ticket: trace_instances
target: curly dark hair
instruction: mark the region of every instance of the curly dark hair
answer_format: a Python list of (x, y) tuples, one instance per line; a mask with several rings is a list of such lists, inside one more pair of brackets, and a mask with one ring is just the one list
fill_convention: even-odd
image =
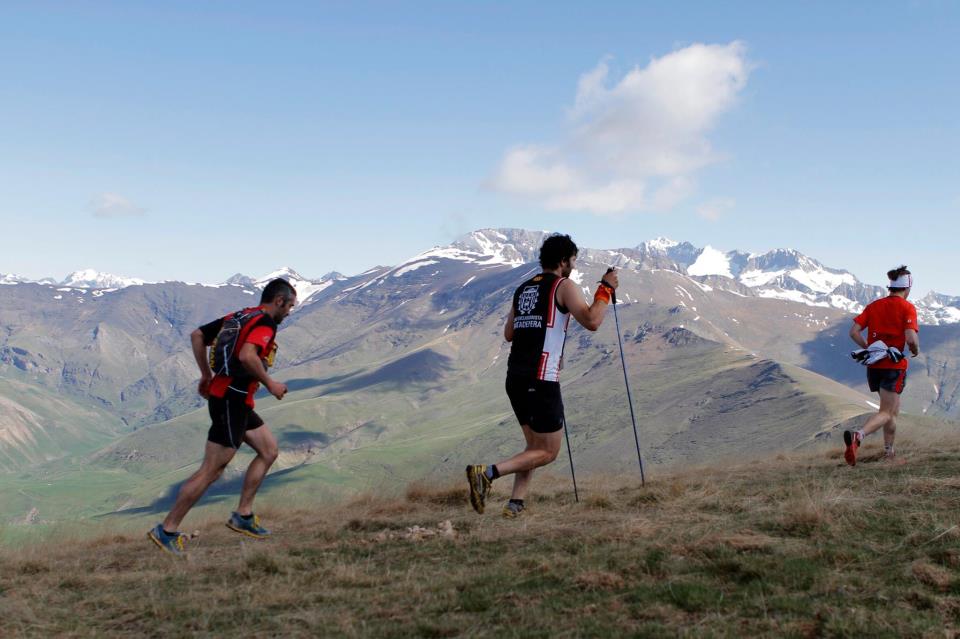
[(556, 233), (547, 237), (540, 248), (539, 261), (543, 269), (554, 269), (558, 267), (564, 259), (568, 259), (578, 254), (578, 248), (569, 235)]

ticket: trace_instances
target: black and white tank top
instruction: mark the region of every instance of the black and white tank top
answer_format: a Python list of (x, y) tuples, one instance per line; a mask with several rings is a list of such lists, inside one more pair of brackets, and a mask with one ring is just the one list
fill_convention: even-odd
[(508, 375), (555, 382), (559, 382), (559, 374), (569, 319), (569, 311), (556, 302), (556, 291), (564, 278), (551, 273), (540, 273), (516, 288), (513, 299), (513, 337), (508, 364)]

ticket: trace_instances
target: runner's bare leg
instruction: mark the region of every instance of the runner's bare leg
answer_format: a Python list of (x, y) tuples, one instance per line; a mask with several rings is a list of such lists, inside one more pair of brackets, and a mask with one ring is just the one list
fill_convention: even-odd
[(237, 512), (241, 515), (248, 516), (252, 513), (253, 500), (269, 469), (278, 457), (278, 446), (276, 438), (267, 426), (263, 425), (255, 429), (247, 431), (244, 436), (244, 442), (251, 446), (258, 454), (247, 468)]
[(163, 522), (163, 530), (171, 532), (176, 531), (185, 516), (207, 490), (222, 474), (225, 468), (237, 453), (235, 449), (207, 441), (204, 458), (199, 469), (181, 485), (175, 504)]

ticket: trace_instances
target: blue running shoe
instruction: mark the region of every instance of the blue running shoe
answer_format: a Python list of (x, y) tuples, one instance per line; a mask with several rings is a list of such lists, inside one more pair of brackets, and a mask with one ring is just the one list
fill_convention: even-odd
[(180, 557), (185, 556), (184, 540), (187, 536), (178, 532), (171, 534), (166, 533), (163, 528), (162, 523), (159, 523), (147, 533), (147, 537), (153, 541), (156, 545), (164, 551), (172, 555)]
[(261, 526), (259, 516), (254, 514), (249, 518), (243, 518), (238, 512), (232, 512), (231, 516), (225, 526), (236, 532), (255, 538), (265, 538), (271, 535), (270, 531)]

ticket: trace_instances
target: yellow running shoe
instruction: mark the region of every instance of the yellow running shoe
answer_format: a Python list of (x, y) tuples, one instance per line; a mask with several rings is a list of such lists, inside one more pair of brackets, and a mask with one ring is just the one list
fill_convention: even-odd
[(502, 512), (503, 518), (511, 518), (511, 519), (520, 517), (525, 509), (525, 504), (509, 501), (504, 507)]
[(230, 518), (226, 524), (227, 527), (236, 532), (255, 538), (260, 539), (265, 538), (271, 535), (270, 531), (261, 525), (259, 516), (254, 514), (248, 518), (244, 518), (238, 512), (233, 512)]
[(161, 549), (168, 554), (179, 557), (185, 557), (184, 539), (186, 539), (187, 535), (177, 532), (170, 534), (166, 533), (163, 529), (162, 523), (159, 523), (147, 533), (147, 537), (151, 540)]
[(470, 490), (470, 502), (475, 511), (479, 514), (484, 513), (485, 503), (485, 499), (493, 482), (486, 475), (487, 466), (483, 465), (470, 465), (466, 467), (466, 474)]

